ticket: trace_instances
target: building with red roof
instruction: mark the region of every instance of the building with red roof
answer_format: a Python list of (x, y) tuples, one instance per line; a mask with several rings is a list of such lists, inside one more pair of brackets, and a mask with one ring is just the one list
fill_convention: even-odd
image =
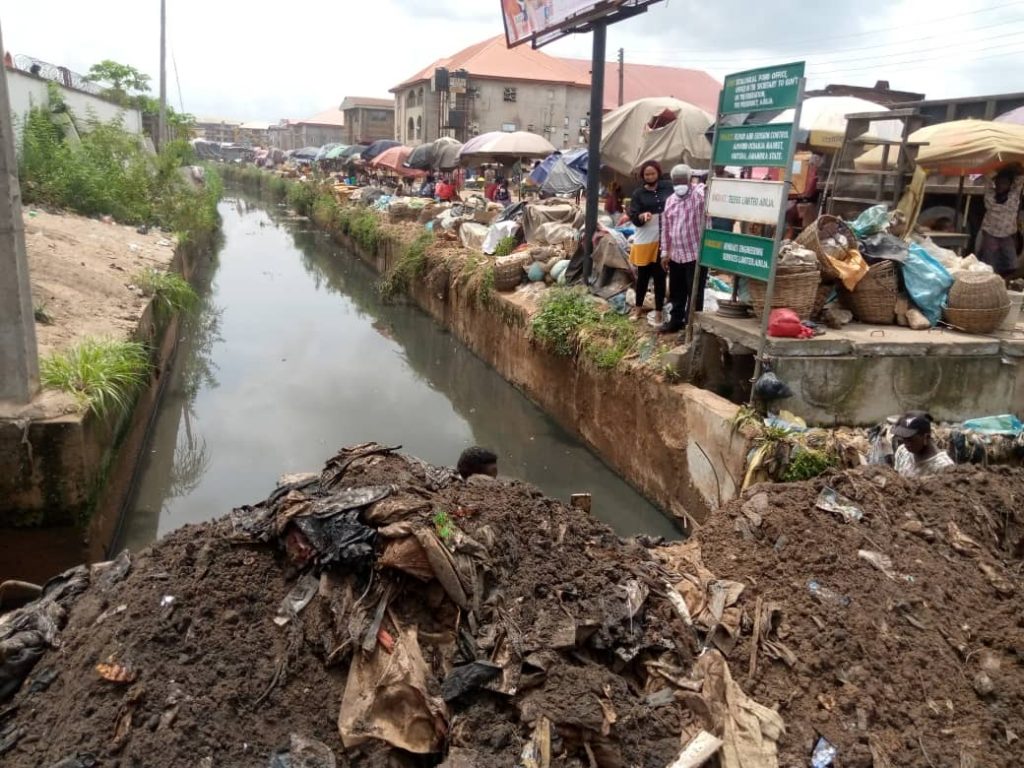
[[(584, 144), (589, 123), (590, 69), (589, 61), (555, 57), (525, 45), (509, 49), (502, 34), (435, 61), (390, 90), (395, 94), (395, 137), (405, 144), (413, 145), (450, 134), (461, 140), (483, 132), (525, 130), (546, 136), (556, 147), (569, 148)], [(648, 96), (673, 96), (711, 112), (715, 111), (720, 84), (703, 71), (626, 63), (623, 81), (625, 102)], [(618, 63), (606, 63), (604, 106), (605, 111), (618, 105)]]

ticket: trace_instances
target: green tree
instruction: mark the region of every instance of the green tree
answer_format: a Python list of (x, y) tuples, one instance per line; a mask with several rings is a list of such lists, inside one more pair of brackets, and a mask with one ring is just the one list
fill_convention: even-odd
[(121, 104), (127, 104), (132, 93), (139, 94), (150, 92), (149, 82), (151, 78), (131, 65), (123, 64), (107, 59), (91, 66), (88, 74), (85, 79), (89, 81), (107, 85), (105, 91), (106, 95)]

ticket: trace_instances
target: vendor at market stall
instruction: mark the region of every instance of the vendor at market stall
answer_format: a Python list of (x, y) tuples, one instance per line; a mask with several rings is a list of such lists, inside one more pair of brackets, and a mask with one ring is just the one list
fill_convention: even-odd
[(1005, 279), (1012, 277), (1017, 270), (1018, 258), (1016, 239), (1022, 193), (1024, 189), (1024, 170), (1018, 163), (1001, 169), (986, 183), (985, 202), (986, 211), (982, 224), (981, 244), (978, 255), (981, 260), (993, 267), (994, 271)]

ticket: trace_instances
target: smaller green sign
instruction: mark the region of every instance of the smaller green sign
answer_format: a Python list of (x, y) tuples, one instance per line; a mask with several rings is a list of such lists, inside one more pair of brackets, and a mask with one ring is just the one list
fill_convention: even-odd
[(764, 281), (768, 281), (774, 245), (774, 239), (746, 235), (710, 229), (706, 229), (703, 234), (700, 259), (700, 265), (741, 275)]
[(723, 89), (722, 112), (726, 114), (788, 109), (795, 107), (798, 98), (799, 82), (804, 75), (805, 65), (803, 61), (731, 74), (726, 76)]
[(714, 165), (729, 165), (745, 167), (785, 167), (791, 162), (790, 143), (793, 128), (791, 124), (768, 124), (719, 129), (715, 146)]

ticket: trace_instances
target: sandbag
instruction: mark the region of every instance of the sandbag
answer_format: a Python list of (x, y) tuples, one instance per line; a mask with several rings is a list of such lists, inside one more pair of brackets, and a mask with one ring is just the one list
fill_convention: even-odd
[(901, 263), (904, 284), (911, 299), (928, 320), (931, 326), (935, 326), (938, 322), (950, 288), (953, 283), (953, 278), (945, 268), (920, 245), (916, 243), (910, 243), (906, 260)]

